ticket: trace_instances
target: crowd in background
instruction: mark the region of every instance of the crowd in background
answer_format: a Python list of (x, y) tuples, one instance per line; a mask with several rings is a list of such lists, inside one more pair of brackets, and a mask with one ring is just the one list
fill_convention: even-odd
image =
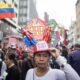
[[(20, 47), (15, 46), (11, 45), (11, 47), (5, 48), (5, 46), (2, 47), (0, 43), (0, 76), (3, 76), (1, 77), (0, 78), (3, 78), (3, 80), (25, 80), (26, 75), (27, 71), (31, 68), (34, 68), (36, 66), (34, 62), (33, 57), (34, 57), (33, 54), (27, 51), (25, 51)], [(68, 49), (67, 47), (63, 45), (63, 46), (60, 47), (62, 48), (59, 48), (61, 52), (61, 55), (65, 57), (70, 65), (74, 68), (79, 75), (80, 77), (80, 45), (78, 44), (76, 44), (74, 45)], [(61, 69), (60, 68), (60, 67), (56, 62), (54, 58), (51, 58), (50, 62), (50, 66), (53, 68)], [(3, 68), (3, 72), (2, 70)]]

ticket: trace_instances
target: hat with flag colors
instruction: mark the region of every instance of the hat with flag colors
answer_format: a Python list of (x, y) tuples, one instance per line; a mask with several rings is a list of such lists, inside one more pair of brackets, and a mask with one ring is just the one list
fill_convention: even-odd
[(40, 52), (44, 52), (49, 51), (49, 46), (47, 42), (45, 41), (38, 41), (37, 44), (36, 44), (33, 52), (34, 54)]

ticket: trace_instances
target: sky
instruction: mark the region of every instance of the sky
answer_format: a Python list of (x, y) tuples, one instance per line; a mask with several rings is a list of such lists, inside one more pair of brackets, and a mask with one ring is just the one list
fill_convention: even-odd
[(76, 19), (76, 14), (75, 10), (76, 12), (75, 5), (75, 4), (77, 0), (36, 0), (37, 5), (36, 3), (36, 5), (39, 17), (40, 18), (44, 20), (44, 12), (47, 12), (49, 16), (49, 19), (54, 19), (58, 22), (57, 23), (61, 24), (67, 28), (69, 28), (70, 24), (71, 26), (71, 21), (75, 21)]

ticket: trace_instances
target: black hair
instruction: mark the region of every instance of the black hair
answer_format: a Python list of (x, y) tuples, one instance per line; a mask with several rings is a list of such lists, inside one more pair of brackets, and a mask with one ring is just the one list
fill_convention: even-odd
[(13, 53), (9, 53), (8, 55), (7, 53), (8, 58), (14, 62), (16, 66), (17, 65), (19, 64), (17, 64), (16, 55)]
[(9, 55), (8, 53), (8, 58), (11, 60), (15, 60), (15, 54), (11, 53)]
[(80, 44), (75, 44), (74, 46), (78, 48), (80, 48)]
[(73, 45), (69, 48), (72, 49), (74, 48), (74, 45)]

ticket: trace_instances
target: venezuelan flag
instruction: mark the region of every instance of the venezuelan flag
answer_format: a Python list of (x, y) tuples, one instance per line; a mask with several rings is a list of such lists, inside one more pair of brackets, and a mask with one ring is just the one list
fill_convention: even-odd
[(15, 16), (14, 11), (13, 4), (0, 3), (0, 19), (9, 18), (14, 18)]

